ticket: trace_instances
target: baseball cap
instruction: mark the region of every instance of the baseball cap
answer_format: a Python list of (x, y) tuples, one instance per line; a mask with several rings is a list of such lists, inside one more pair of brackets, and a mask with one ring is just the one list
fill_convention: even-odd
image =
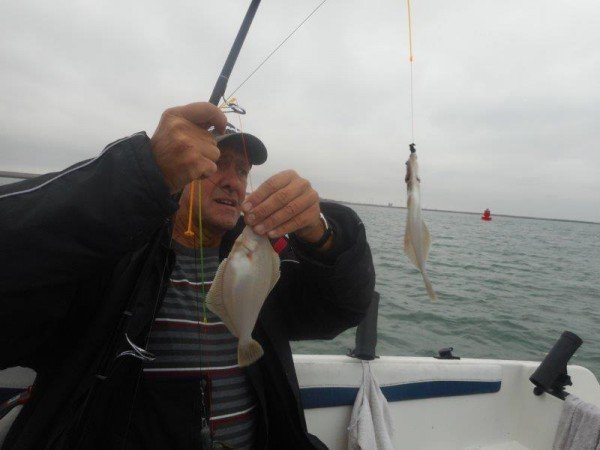
[(243, 152), (245, 148), (249, 162), (253, 165), (259, 165), (264, 163), (267, 158), (267, 151), (265, 146), (261, 140), (251, 134), (243, 132), (230, 123), (227, 123), (226, 125), (224, 134), (219, 134), (214, 127), (210, 127), (208, 130), (215, 138), (217, 144), (225, 143), (234, 146), (238, 149)]

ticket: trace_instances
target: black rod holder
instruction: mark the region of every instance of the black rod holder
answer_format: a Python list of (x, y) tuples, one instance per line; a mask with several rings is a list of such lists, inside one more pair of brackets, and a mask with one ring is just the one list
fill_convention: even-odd
[(535, 395), (540, 395), (545, 392), (558, 398), (564, 400), (568, 393), (564, 391), (565, 386), (572, 385), (571, 379), (567, 373), (567, 364), (570, 359), (578, 348), (582, 345), (583, 341), (580, 337), (573, 333), (568, 331), (564, 331), (561, 336), (529, 379), (535, 385), (534, 392)]
[(228, 81), (238, 56), (247, 34), (261, 0), (252, 0), (252, 1), (247, 11), (231, 49), (217, 81), (215, 85), (209, 101), (213, 104), (217, 106), (221, 98), (224, 96)]
[(363, 360), (372, 360), (377, 358), (376, 352), (377, 338), (377, 330), (378, 308), (380, 299), (380, 295), (378, 292), (374, 291), (371, 302), (367, 310), (366, 316), (358, 326), (356, 330), (355, 341), (355, 349), (348, 352), (348, 356), (354, 357)]

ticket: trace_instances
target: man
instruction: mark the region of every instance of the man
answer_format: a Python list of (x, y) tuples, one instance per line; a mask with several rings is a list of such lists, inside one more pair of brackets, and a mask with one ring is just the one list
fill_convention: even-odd
[[(256, 137), (226, 131), (226, 118), (214, 105), (199, 103), (166, 110), (151, 140), (141, 133), (112, 144), (96, 159), (81, 163), (64, 171), (0, 188), (0, 205), (6, 216), (0, 225), (3, 269), (0, 274), (0, 368), (21, 365), (31, 367), (38, 373), (31, 398), (13, 425), (2, 449), (67, 448), (206, 448), (214, 437), (256, 448), (316, 448), (323, 444), (307, 433), (289, 343), (293, 339), (330, 338), (359, 322), (370, 301), (374, 282), (372, 262), (362, 223), (351, 210), (335, 204), (319, 204), (317, 192), (292, 170), (276, 174), (245, 199), (248, 170), (266, 159), (266, 149)], [(253, 334), (266, 353), (255, 365), (219, 372), (218, 358), (230, 358), (231, 336), (216, 341), (205, 329), (220, 326), (218, 318), (204, 311), (203, 296), (189, 288), (210, 280), (217, 262), (226, 256), (245, 223), (259, 233), (274, 239), (290, 234), (291, 240), (277, 243), (282, 252), (281, 278), (263, 306)], [(200, 178), (202, 230), (197, 226), (200, 211), (194, 201), (191, 230), (186, 225), (191, 182)], [(200, 246), (207, 251), (204, 273), (208, 280), (194, 279)], [(244, 406), (229, 415), (218, 413), (228, 407), (227, 396)], [(191, 325), (191, 335), (170, 328), (172, 324)], [(223, 416), (238, 419), (237, 428), (221, 420)], [(214, 125), (218, 138), (206, 130)], [(179, 205), (174, 199), (183, 190)]]

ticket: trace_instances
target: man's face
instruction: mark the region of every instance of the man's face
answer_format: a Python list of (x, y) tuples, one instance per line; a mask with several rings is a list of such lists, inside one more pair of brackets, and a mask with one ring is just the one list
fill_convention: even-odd
[(203, 226), (209, 227), (218, 232), (224, 232), (233, 228), (239, 218), (243, 201), (246, 193), (247, 179), (251, 166), (241, 151), (227, 146), (220, 147), (221, 155), (217, 163), (217, 172), (208, 178), (201, 181), (202, 187), (202, 216)]

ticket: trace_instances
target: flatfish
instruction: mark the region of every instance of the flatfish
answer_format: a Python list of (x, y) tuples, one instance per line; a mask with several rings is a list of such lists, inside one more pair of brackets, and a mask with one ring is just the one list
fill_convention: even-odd
[(206, 298), (208, 308), (221, 319), (233, 335), (238, 338), (238, 365), (242, 367), (248, 366), (258, 360), (263, 354), (263, 350), (259, 343), (254, 340), (251, 335), (260, 311), (265, 300), (279, 279), (279, 257), (272, 247), (267, 237), (255, 234), (250, 227), (246, 227), (236, 240), (228, 257), (221, 262)]
[(405, 180), (407, 184), (407, 216), (406, 229), (404, 239), (404, 252), (421, 273), (429, 296), (432, 300), (436, 300), (437, 296), (433, 288), (426, 269), (426, 261), (428, 257), (431, 242), (430, 233), (422, 217), (421, 207), (420, 180), (418, 173), (418, 168), (417, 157), (414, 145), (411, 145), (411, 153), (406, 164), (406, 175)]

